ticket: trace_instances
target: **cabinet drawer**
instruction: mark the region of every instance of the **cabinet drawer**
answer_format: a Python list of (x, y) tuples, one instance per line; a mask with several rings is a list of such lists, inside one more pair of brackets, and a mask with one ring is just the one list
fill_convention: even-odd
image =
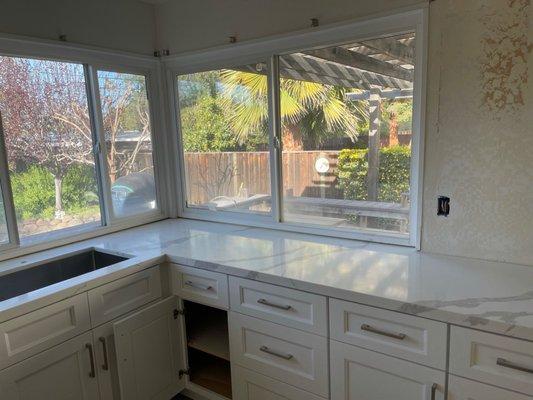
[(250, 370), (234, 365), (232, 369), (233, 400), (324, 400), (322, 398), (312, 394)]
[(333, 339), (373, 350), (443, 370), (446, 366), (447, 329), (446, 324), (412, 316), (339, 300), (330, 299), (330, 334)]
[(403, 360), (398, 359), (364, 349), (331, 340), (330, 344), (331, 360), (331, 400), (340, 400), (444, 400), (445, 383), (446, 377), (444, 372)]
[(531, 400), (531, 397), (495, 387), (466, 379), (450, 375), (449, 379), (448, 400)]
[(181, 266), (177, 265), (171, 265), (172, 290), (174, 294), (184, 299), (220, 308), (229, 309), (228, 282), (227, 275), (201, 269)]
[(161, 283), (159, 267), (154, 267), (120, 279), (94, 289), (88, 292), (91, 315), (92, 327), (98, 326), (128, 312), (129, 312), (161, 297)]
[(230, 277), (229, 281), (231, 309), (238, 312), (317, 334), (327, 337), (327, 309), (325, 297), (245, 279)]
[(239, 314), (234, 312), (230, 312), (229, 321), (229, 330), (231, 362), (244, 367), (266, 375), (281, 381), (304, 389), (324, 397), (328, 397), (328, 377), (327, 342), (326, 338)]
[(86, 293), (83, 293), (16, 318), (7, 321), (0, 324), (0, 369), (4, 368), (62, 342), (90, 329), (90, 319)]
[(525, 341), (453, 326), (451, 330), (450, 353), (450, 372), (454, 374), (527, 394), (533, 396), (533, 342)]

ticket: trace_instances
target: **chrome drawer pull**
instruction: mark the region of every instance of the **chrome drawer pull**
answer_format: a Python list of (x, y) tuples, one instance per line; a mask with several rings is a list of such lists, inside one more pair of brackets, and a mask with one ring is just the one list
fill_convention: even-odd
[(94, 356), (93, 352), (93, 348), (92, 344), (88, 343), (85, 346), (89, 353), (90, 363), (90, 367), (91, 369), (89, 373), (89, 377), (94, 378), (96, 377), (95, 366)]
[(497, 365), (507, 368), (517, 370), (522, 372), (531, 373), (533, 374), (533, 369), (516, 364), (507, 360), (503, 358), (497, 358)]
[(282, 305), (274, 303), (271, 302), (265, 299), (262, 298), (257, 300), (257, 303), (280, 309), (287, 311), (293, 308), (289, 305)]
[(396, 333), (384, 331), (373, 327), (367, 324), (363, 324), (360, 328), (361, 330), (366, 331), (384, 336), (400, 340), (404, 340), (407, 336), (406, 334), (400, 333)]
[(266, 346), (261, 346), (259, 350), (268, 354), (287, 360), (289, 360), (293, 358), (293, 355), (291, 354), (284, 354), (270, 349)]
[(186, 281), (185, 284), (186, 285), (197, 289), (204, 290), (208, 291), (213, 289), (213, 287), (208, 285), (204, 285), (190, 281)]

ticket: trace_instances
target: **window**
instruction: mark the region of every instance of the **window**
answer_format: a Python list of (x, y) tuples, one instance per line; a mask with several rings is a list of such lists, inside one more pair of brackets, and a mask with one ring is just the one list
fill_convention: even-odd
[(402, 59), (381, 49), (402, 48), (406, 53), (414, 39), (414, 32), (401, 35), (294, 53), (280, 57), (280, 95), (283, 183), (283, 221), (324, 226), (334, 228), (389, 232), (407, 235), (409, 230), (410, 167), (413, 105), (412, 100), (412, 88), (414, 61), (405, 54)]
[(156, 193), (152, 152), (152, 142), (149, 105), (145, 77), (140, 75), (103, 71), (98, 71), (98, 79), (107, 157), (106, 161), (111, 185), (112, 204), (114, 215), (120, 217), (150, 211), (156, 208)]
[[(423, 12), (377, 19), (375, 26), (367, 22), (329, 29), (320, 40), (320, 28), (312, 34), (266, 41), (265, 48), (291, 48), (290, 53), (272, 53), (266, 62), (224, 68), (224, 60), (247, 56), (240, 53), (248, 47), (221, 50), (210, 54), (188, 55), (176, 63), (179, 134), (182, 149), (182, 216), (229, 222), (238, 220), (249, 224), (289, 230), (412, 245), (418, 244), (418, 219), (420, 128), (423, 120), (420, 111), (422, 73), (417, 64), (423, 59)], [(204, 63), (223, 65), (221, 69), (181, 74), (178, 69)], [(356, 32), (361, 28), (361, 40), (346, 40), (346, 32)], [(399, 32), (372, 36), (371, 31), (390, 32), (396, 24)], [(239, 218), (219, 211), (233, 211), (242, 214)], [(331, 44), (318, 47), (316, 41), (324, 43), (326, 35)], [(260, 52), (261, 43), (256, 43), (254, 51)]]
[(179, 96), (179, 110), (183, 142), (186, 186), (186, 207), (222, 211), (262, 214), (271, 212), (270, 185), (267, 82), (267, 68), (265, 62), (236, 68), (215, 70), (179, 76), (177, 80)]
[(0, 108), (3, 124), (3, 130), (19, 235), (22, 239), (38, 234), (69, 228), (101, 224), (98, 187), (95, 175), (95, 159), (93, 153), (93, 141), (87, 101), (84, 67), (79, 64), (8, 57), (0, 57)]
[[(79, 234), (104, 227), (133, 225), (155, 219), (161, 216), (158, 204), (154, 166), (153, 132), (149, 102), (147, 76), (139, 74), (99, 70), (89, 64), (6, 56), (0, 56), (0, 122), (1, 132), (0, 160), (6, 159), (8, 179), (1, 179), (3, 192), (0, 197), (0, 246), (32, 245), (54, 239), (75, 237)], [(2, 166), (2, 174), (7, 172)], [(128, 220), (122, 217), (134, 217)]]

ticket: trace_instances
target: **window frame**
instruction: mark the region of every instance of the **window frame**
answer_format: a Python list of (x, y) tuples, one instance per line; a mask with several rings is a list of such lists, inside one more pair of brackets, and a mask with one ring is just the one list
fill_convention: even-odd
[[(14, 35), (2, 34), (0, 38), (0, 56), (48, 60), (81, 64), (84, 69), (88, 107), (92, 130), (97, 184), (100, 192), (99, 200), (101, 213), (101, 225), (80, 226), (32, 235), (21, 242), (18, 232), (7, 161), (7, 156), (4, 139), (4, 133), (0, 126), (0, 186), (3, 192), (9, 243), (0, 245), (0, 261), (11, 258), (95, 237), (167, 218), (168, 212), (168, 199), (171, 195), (167, 191), (169, 179), (165, 151), (166, 141), (162, 111), (162, 92), (160, 62), (157, 58), (140, 55), (97, 49), (91, 47), (46, 40), (31, 40)], [(102, 118), (99, 100), (97, 74), (99, 70), (136, 74), (145, 76), (151, 126), (152, 152), (157, 208), (147, 212), (120, 217), (115, 217), (112, 210), (111, 195), (105, 155), (101, 150), (104, 146), (100, 146), (103, 130), (100, 125)]]
[[(408, 246), (420, 249), (421, 217), (421, 199), (422, 195), (425, 113), (426, 74), (427, 66), (428, 6), (408, 8), (402, 13), (386, 14), (372, 18), (361, 19), (348, 23), (334, 24), (323, 27), (308, 29), (294, 33), (215, 48), (210, 50), (193, 52), (164, 58), (163, 63), (166, 73), (169, 108), (169, 124), (174, 138), (174, 148), (178, 156), (174, 162), (176, 174), (177, 197), (176, 208), (180, 217), (218, 222), (233, 223), (289, 231)], [(410, 227), (408, 235), (394, 233), (376, 232), (360, 229), (338, 229), (307, 224), (283, 221), (283, 205), (281, 150), (279, 145), (281, 141), (279, 103), (279, 56), (305, 50), (337, 45), (400, 33), (414, 31), (416, 36), (414, 81), (413, 86), (413, 117), (410, 177), (411, 202), (410, 207)], [(186, 207), (186, 183), (184, 173), (184, 158), (179, 111), (179, 95), (176, 83), (178, 75), (218, 69), (256, 62), (267, 59), (269, 87), (269, 140), (272, 206), (272, 215), (262, 216), (257, 215), (195, 209)]]

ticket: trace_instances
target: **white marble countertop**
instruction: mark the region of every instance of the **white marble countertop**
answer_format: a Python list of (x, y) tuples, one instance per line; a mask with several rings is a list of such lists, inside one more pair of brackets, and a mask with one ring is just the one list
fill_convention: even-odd
[(463, 258), (432, 255), (418, 252), (414, 249), (225, 224), (171, 219), (15, 259), (0, 262), (0, 275), (83, 248), (94, 247), (131, 254), (134, 258), (31, 293), (0, 302), (0, 322), (24, 311), (38, 300), (46, 299), (48, 303), (101, 284), (103, 279), (117, 278), (165, 260), (280, 285), (450, 323), (530, 340), (533, 340), (533, 267)]

